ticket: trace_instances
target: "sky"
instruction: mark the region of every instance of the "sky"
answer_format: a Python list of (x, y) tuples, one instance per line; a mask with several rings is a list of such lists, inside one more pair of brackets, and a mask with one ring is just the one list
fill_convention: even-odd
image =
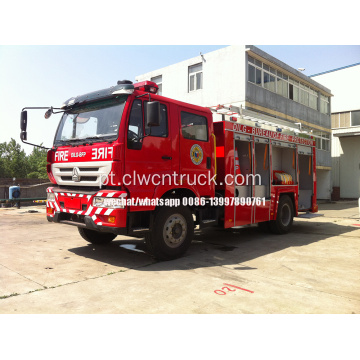
[[(117, 80), (127, 79), (135, 82), (135, 76), (154, 70), (197, 56), (201, 53), (205, 54), (229, 45), (115, 45), (83, 46), (71, 45), (67, 46), (55, 45), (0, 45), (0, 142), (6, 142), (13, 138), (19, 142), (19, 121), (22, 108), (35, 106), (44, 107), (50, 106), (60, 107), (62, 103), (70, 97), (116, 85)], [(295, 68), (305, 68), (304, 74), (309, 75), (360, 62), (360, 45), (354, 45), (324, 46), (255, 45), (273, 56)], [(54, 115), (47, 120), (43, 117), (45, 110), (28, 110), (28, 141), (37, 144), (43, 143), (46, 147), (51, 147), (56, 129), (61, 115)], [(32, 151), (32, 146), (22, 144), (27, 154)]]

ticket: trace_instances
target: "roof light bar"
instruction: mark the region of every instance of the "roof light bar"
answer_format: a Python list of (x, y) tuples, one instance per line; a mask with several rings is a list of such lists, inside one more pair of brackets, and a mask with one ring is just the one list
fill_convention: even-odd
[(147, 81), (142, 81), (144, 82), (135, 83), (134, 86), (135, 90), (143, 91), (145, 92), (149, 92), (153, 94), (157, 94), (158, 90), (159, 89), (157, 84), (155, 82)]

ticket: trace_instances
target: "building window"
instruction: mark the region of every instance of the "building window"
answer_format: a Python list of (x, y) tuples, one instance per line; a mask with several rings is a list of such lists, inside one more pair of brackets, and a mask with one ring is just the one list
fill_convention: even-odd
[(162, 95), (162, 75), (161, 75), (159, 76), (158, 76), (151, 78), (151, 81), (156, 83), (158, 85), (159, 89), (157, 94), (160, 95)]
[(320, 112), (325, 114), (329, 114), (329, 97), (324, 95), (320, 94)]
[[(300, 103), (315, 110), (318, 110), (318, 92), (306, 85), (299, 82), (280, 71), (277, 71), (269, 65), (265, 64), (258, 60), (248, 56), (248, 81), (280, 95)], [(329, 102), (328, 97), (324, 97)], [(326, 107), (324, 104), (324, 110)], [(327, 110), (329, 107), (327, 104)]]
[(189, 92), (194, 91), (201, 89), (202, 89), (203, 83), (202, 63), (190, 66), (189, 67)]
[(360, 126), (360, 110), (356, 111), (352, 111), (351, 114), (351, 125), (354, 126)]
[(316, 149), (327, 151), (330, 151), (330, 135), (329, 133), (321, 132), (314, 132), (315, 138), (315, 145)]

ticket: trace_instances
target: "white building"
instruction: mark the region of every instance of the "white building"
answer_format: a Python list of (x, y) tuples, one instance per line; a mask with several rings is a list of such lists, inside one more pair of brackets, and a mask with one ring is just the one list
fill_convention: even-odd
[(332, 158), (332, 178), (333, 192), (332, 197), (334, 201), (340, 198), (360, 198), (360, 101), (359, 92), (357, 85), (360, 81), (360, 63), (351, 65), (318, 74), (312, 76), (313, 79), (326, 86), (331, 88), (334, 95), (332, 102), (331, 127), (332, 129), (332, 150), (331, 154)]
[(300, 122), (303, 130), (307, 130), (319, 137), (317, 143), (317, 165), (318, 199), (330, 199), (331, 191), (330, 118), (330, 99), (332, 95), (329, 89), (300, 72), (256, 47), (251, 45), (243, 46), (229, 46), (170, 66), (137, 76), (136, 81), (150, 80), (157, 83), (163, 96), (202, 106), (231, 105), (239, 106), (263, 114), (272, 116), (289, 123), (292, 127), (298, 127)]

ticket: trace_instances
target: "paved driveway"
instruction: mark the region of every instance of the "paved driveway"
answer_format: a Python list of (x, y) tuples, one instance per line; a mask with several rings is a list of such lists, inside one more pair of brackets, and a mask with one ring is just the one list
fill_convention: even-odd
[[(293, 231), (289, 235), (277, 236), (263, 233), (256, 227), (225, 231), (216, 230), (196, 231), (194, 242), (188, 252), (183, 258), (167, 262), (156, 262), (144, 251), (144, 241), (120, 236), (108, 246), (96, 246), (86, 243), (80, 236), (75, 227), (50, 223), (46, 220), (44, 207), (13, 209), (0, 208), (0, 313), (203, 313), (360, 313), (360, 223), (357, 202), (339, 202), (334, 204), (322, 204), (319, 211), (326, 216), (308, 220), (299, 219), (294, 221)], [(29, 213), (28, 209), (36, 209), (37, 213)]]

